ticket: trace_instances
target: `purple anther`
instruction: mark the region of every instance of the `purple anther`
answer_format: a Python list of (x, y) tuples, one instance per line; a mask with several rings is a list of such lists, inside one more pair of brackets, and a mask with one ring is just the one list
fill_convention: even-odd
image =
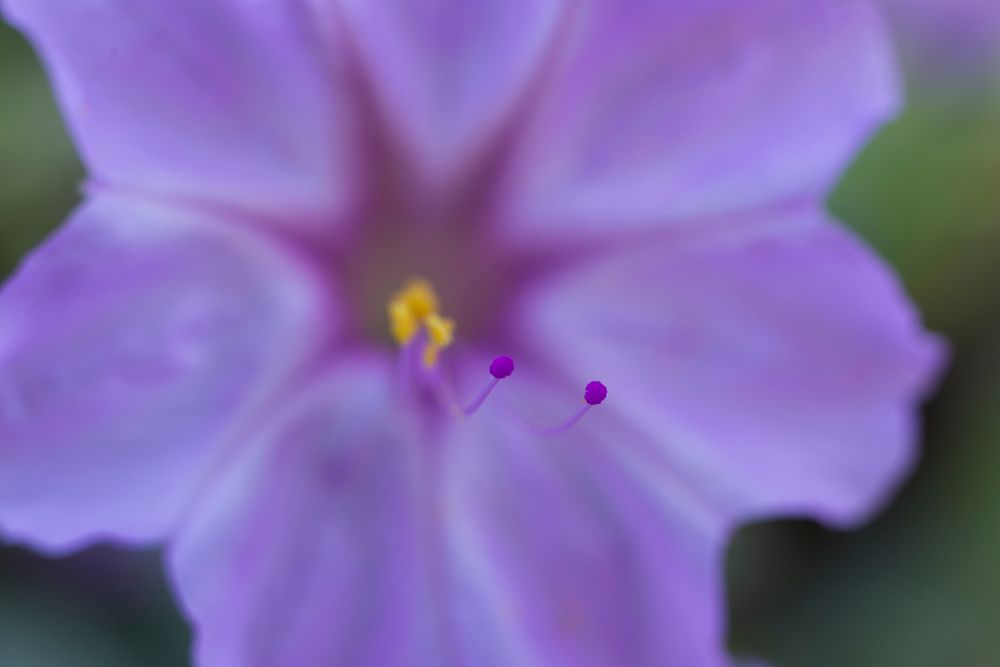
[(606, 386), (599, 381), (591, 381), (586, 386), (584, 396), (586, 403), (593, 406), (603, 403), (607, 396), (608, 391)]
[(512, 374), (514, 370), (514, 361), (511, 357), (504, 355), (495, 358), (492, 362), (489, 370), (491, 375), (498, 380), (506, 378)]

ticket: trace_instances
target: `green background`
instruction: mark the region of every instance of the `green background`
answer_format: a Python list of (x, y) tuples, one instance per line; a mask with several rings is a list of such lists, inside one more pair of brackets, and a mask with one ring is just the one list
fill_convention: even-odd
[[(932, 76), (910, 67), (908, 111), (878, 135), (845, 176), (830, 202), (831, 209), (863, 236), (895, 266), (932, 328), (951, 341), (954, 362), (927, 411), (926, 442), (920, 468), (886, 512), (870, 525), (853, 533), (831, 533), (810, 522), (767, 522), (741, 531), (728, 557), (731, 641), (736, 652), (760, 655), (786, 666), (873, 667), (990, 667), (1000, 662), (1000, 447), (1000, 242), (1000, 76), (935, 71)], [(103, 546), (66, 559), (46, 559), (14, 547), (0, 548), (0, 667), (157, 666), (187, 664), (189, 633), (173, 604), (154, 552), (124, 552)], [(83, 172), (64, 130), (41, 66), (21, 36), (0, 25), (0, 275), (10, 272), (24, 253), (40, 242), (74, 205)]]

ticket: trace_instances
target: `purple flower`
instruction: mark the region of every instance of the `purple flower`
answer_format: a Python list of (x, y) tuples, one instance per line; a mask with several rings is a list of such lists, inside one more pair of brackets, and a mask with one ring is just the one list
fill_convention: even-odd
[(86, 203), (20, 270), (0, 294), (0, 526), (13, 538), (58, 554), (104, 538), (132, 545), (165, 541), (173, 583), (197, 631), (196, 659), (211, 667), (346, 665), (725, 665), (721, 557), (729, 533), (744, 519), (778, 515), (812, 516), (836, 526), (852, 526), (876, 509), (912, 464), (916, 406), (940, 357), (888, 269), (821, 210), (826, 191), (857, 148), (897, 107), (897, 83), (882, 25), (866, 3), (850, 1), (510, 0), (4, 0), (6, 16), (32, 38), (46, 60), (90, 174)]

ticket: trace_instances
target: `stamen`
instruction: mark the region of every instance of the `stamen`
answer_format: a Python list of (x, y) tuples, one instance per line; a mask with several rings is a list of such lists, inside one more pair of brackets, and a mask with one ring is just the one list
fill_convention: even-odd
[(436, 364), (440, 350), (450, 346), (454, 340), (455, 321), (449, 318), (444, 318), (436, 313), (431, 313), (424, 320), (424, 325), (429, 335), (429, 340), (424, 351), (424, 362), (427, 367), (432, 367)]
[(399, 300), (392, 300), (388, 307), (388, 313), (390, 324), (390, 329), (393, 337), (401, 347), (409, 343), (419, 331), (420, 323), (418, 319), (414, 316), (409, 306), (405, 301)]
[(553, 427), (540, 427), (530, 424), (528, 425), (531, 431), (540, 436), (554, 436), (562, 434), (568, 431), (582, 419), (590, 409), (604, 402), (607, 396), (607, 387), (599, 381), (591, 381), (586, 386), (584, 394), (584, 405), (564, 423)]
[(403, 289), (397, 294), (397, 298), (402, 298), (406, 300), (416, 317), (421, 320), (432, 314), (440, 312), (440, 303), (436, 293), (429, 282), (421, 278), (414, 278), (407, 282)]
[(492, 362), (490, 366), (490, 374), (497, 380), (503, 379), (510, 376), (514, 370), (514, 361), (510, 356), (497, 356)]
[(584, 399), (588, 405), (593, 406), (600, 405), (606, 399), (608, 391), (606, 386), (599, 381), (590, 381), (585, 388)]
[(427, 340), (423, 355), (424, 364), (430, 368), (436, 365), (440, 351), (451, 345), (454, 339), (455, 321), (442, 316), (439, 311), (440, 305), (439, 299), (430, 284), (422, 279), (412, 279), (392, 297), (387, 307), (391, 335), (401, 347), (410, 343), (422, 329), (427, 331)]
[[(416, 352), (419, 345), (423, 345), (423, 364), (432, 369), (437, 363), (441, 351), (454, 343), (456, 322), (442, 315), (438, 298), (430, 284), (423, 279), (413, 279), (394, 295), (387, 308), (391, 333), (401, 348), (414, 343), (410, 350)], [(490, 365), (489, 371), (492, 378), (470, 403), (463, 407), (457, 402), (454, 392), (446, 378), (437, 378), (439, 401), (457, 416), (471, 416), (480, 409), (500, 381), (512, 375), (514, 368), (514, 360), (506, 355), (496, 357)], [(551, 436), (564, 433), (578, 423), (591, 408), (604, 402), (607, 396), (607, 387), (599, 381), (592, 381), (586, 385), (584, 393), (584, 405), (565, 422), (554, 427), (539, 427), (520, 417), (530, 431), (538, 435)]]
[(494, 359), (490, 366), (490, 372), (492, 379), (468, 405), (461, 409), (461, 414), (465, 416), (470, 416), (478, 410), (501, 380), (507, 378), (513, 373), (514, 367), (514, 362), (512, 358), (508, 356), (499, 356)]
[[(608, 391), (606, 386), (598, 381), (591, 381), (586, 385), (584, 393), (584, 405), (565, 422), (553, 427), (537, 426), (519, 414), (515, 413), (519, 421), (523, 423), (529, 431), (540, 436), (555, 436), (566, 432), (578, 423), (590, 409), (606, 401)], [(470, 416), (477, 412), (502, 379), (509, 377), (514, 372), (514, 360), (508, 356), (498, 356), (492, 362), (489, 369), (492, 378), (488, 383), (470, 403), (464, 407), (460, 407), (457, 403), (453, 403), (452, 409), (456, 416)]]
[(430, 336), (431, 341), (436, 345), (443, 347), (450, 345), (454, 339), (455, 321), (449, 318), (444, 318), (436, 313), (432, 313), (425, 318), (424, 323)]

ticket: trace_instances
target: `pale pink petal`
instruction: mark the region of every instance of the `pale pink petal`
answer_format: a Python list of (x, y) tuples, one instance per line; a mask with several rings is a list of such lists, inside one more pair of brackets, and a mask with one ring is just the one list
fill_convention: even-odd
[(347, 101), (336, 51), (320, 36), (317, 22), (303, 0), (172, 0), (2, 0), (6, 16), (29, 36), (50, 68), (63, 109), (94, 180), (121, 188), (242, 207), (285, 219), (322, 217), (328, 225), (350, 199), (353, 162)]
[(578, 384), (597, 376), (609, 386), (610, 398), (601, 408), (621, 421), (623, 444), (654, 443), (652, 457), (692, 480), (717, 505), (743, 516), (777, 513), (814, 515), (835, 524), (848, 524), (870, 515), (908, 472), (915, 457), (919, 405), (941, 357), (940, 346), (927, 336), (888, 268), (846, 232), (807, 210), (789, 213), (768, 232), (721, 241), (668, 247), (651, 245), (610, 256), (557, 279), (531, 300), (519, 318), (527, 339)]
[(357, 359), (334, 368), (325, 379), (297, 394), (217, 484), (169, 549), (173, 578), (196, 629), (195, 655), (198, 663), (217, 667), (362, 665), (465, 665), (490, 666), (728, 664), (723, 645), (721, 554), (728, 526), (722, 515), (704, 511), (677, 489), (666, 491), (645, 486), (592, 430), (581, 430), (571, 439), (541, 440), (489, 410), (462, 423), (447, 416), (427, 431), (405, 417), (390, 391), (388, 365)]
[(385, 115), (419, 162), (437, 172), (450, 172), (491, 134), (520, 98), (544, 56), (562, 10), (563, 0), (343, 0), (342, 5)]
[(356, 359), (337, 368), (319, 382), (289, 397), (289, 403), (269, 427), (259, 432), (234, 467), (218, 477), (214, 487), (170, 548), (170, 567), (183, 604), (196, 629), (194, 656), (198, 664), (216, 667), (322, 667), (340, 665), (381, 667), (443, 664), (429, 596), (426, 543), (418, 487), (425, 444), (400, 428), (406, 422), (394, 416), (388, 363)]
[[(506, 665), (590, 667), (684, 665), (710, 666), (729, 664), (725, 650), (722, 555), (728, 526), (722, 515), (701, 508), (677, 486), (650, 487), (625, 466), (617, 453), (622, 443), (591, 428), (589, 422), (561, 437), (538, 437), (510, 416), (476, 416), (454, 439), (445, 508), (454, 561), (455, 627), (463, 664), (501, 667)], [(545, 398), (553, 392), (531, 393), (522, 374), (516, 388), (537, 407), (560, 403)]]
[(162, 537), (191, 498), (207, 470), (237, 426), (253, 412), (329, 325), (332, 304), (321, 300), (295, 263), (236, 226), (186, 212), (104, 197), (85, 206), (29, 259), (0, 293), (0, 524), (7, 535), (50, 549), (65, 549), (98, 538), (144, 541)]
[(633, 0), (599, 1), (581, 2), (563, 30), (569, 33), (539, 95), (524, 145), (512, 174), (512, 189), (505, 199), (516, 233), (529, 240), (548, 235), (576, 236), (671, 224), (801, 198), (821, 198), (859, 147), (896, 109), (898, 92), (890, 45), (881, 20), (866, 2), (856, 0), (664, 1)]

